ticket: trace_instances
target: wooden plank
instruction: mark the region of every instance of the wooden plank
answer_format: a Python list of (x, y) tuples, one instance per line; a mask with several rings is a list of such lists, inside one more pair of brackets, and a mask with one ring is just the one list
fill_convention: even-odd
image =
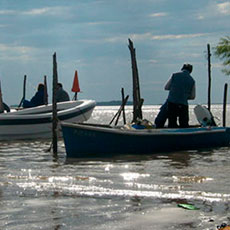
[(4, 112), (4, 108), (2, 96), (1, 83), (0, 81), (0, 113), (3, 113)]
[(26, 94), (26, 81), (27, 77), (28, 76), (24, 75), (23, 88), (23, 96), (18, 106), (18, 108), (20, 108), (25, 98)]
[(210, 46), (208, 43), (207, 47), (208, 53), (208, 110), (211, 111), (211, 55), (210, 50)]
[(121, 112), (126, 104), (128, 100), (129, 96), (130, 95), (127, 95), (124, 100), (123, 102), (122, 100), (122, 103), (119, 109), (110, 122), (109, 124), (110, 126), (115, 119), (116, 118), (117, 118), (115, 122), (115, 125), (117, 125)]
[(47, 105), (48, 105), (48, 99), (47, 86), (47, 78), (45, 74), (44, 79), (44, 104)]
[[(123, 111), (122, 109), (123, 113), (123, 123), (126, 124), (126, 120), (125, 111), (125, 106), (123, 106)], [(125, 99), (124, 94), (124, 88), (121, 89), (122, 98), (122, 102), (123, 104)]]
[(226, 111), (227, 97), (227, 93), (228, 85), (226, 82), (224, 88), (224, 92), (223, 107), (223, 127), (227, 126), (226, 125)]
[(142, 110), (141, 108), (143, 103), (143, 99), (141, 99), (140, 94), (139, 78), (137, 65), (136, 58), (136, 54), (135, 49), (133, 45), (133, 43), (129, 38), (129, 48), (131, 56), (132, 73), (133, 85), (133, 122), (137, 122), (138, 119), (142, 119)]
[(53, 58), (53, 91), (52, 106), (53, 112), (52, 110), (53, 115), (52, 124), (52, 137), (53, 153), (56, 154), (57, 154), (58, 149), (57, 142), (57, 127), (58, 123), (57, 114), (57, 102), (56, 97), (57, 91), (58, 75), (57, 70), (56, 53), (54, 53)]

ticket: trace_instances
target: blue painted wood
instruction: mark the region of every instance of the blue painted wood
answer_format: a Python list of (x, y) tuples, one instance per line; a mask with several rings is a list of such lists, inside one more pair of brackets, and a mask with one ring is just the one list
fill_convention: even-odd
[(75, 124), (62, 123), (62, 128), (66, 151), (68, 157), (107, 157), (112, 155), (125, 154), (148, 154), (181, 150), (191, 150), (203, 148), (211, 148), (229, 146), (230, 138), (230, 128), (221, 127), (201, 128), (174, 129), (128, 130), (121, 130), (114, 128), (106, 128)]

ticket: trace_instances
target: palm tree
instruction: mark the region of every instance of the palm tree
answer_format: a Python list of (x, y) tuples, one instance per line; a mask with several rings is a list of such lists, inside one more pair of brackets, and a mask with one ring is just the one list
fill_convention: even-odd
[[(222, 60), (223, 60), (223, 65), (227, 67), (230, 67), (230, 36), (226, 36), (226, 37), (220, 39), (220, 40), (217, 46), (215, 47), (214, 48), (214, 52), (215, 56), (216, 56)], [(230, 75), (230, 68), (226, 68), (222, 69), (222, 72), (227, 75)]]

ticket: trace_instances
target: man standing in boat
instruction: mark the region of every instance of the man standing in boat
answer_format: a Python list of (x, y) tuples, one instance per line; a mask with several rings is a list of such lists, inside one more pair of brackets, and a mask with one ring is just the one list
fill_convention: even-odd
[(188, 100), (192, 100), (195, 99), (196, 93), (195, 81), (191, 75), (192, 69), (193, 71), (193, 66), (190, 64), (184, 64), (180, 72), (174, 73), (171, 77), (167, 82), (165, 86), (165, 90), (169, 90), (169, 93), (167, 101), (168, 106), (168, 127), (171, 128), (177, 128), (178, 126), (177, 122), (177, 118), (179, 118), (179, 127), (184, 128), (190, 127), (189, 126), (189, 117)]

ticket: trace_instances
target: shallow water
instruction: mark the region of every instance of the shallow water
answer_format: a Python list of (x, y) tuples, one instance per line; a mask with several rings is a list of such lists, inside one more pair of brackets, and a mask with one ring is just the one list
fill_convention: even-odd
[[(230, 216), (229, 212), (230, 204), (229, 182), (230, 166), (230, 148), (196, 151), (188, 151), (149, 155), (121, 156), (105, 159), (70, 159), (66, 158), (63, 141), (59, 141), (58, 146), (59, 150), (58, 157), (46, 151), (50, 145), (49, 141), (21, 142), (0, 143), (0, 171), (1, 175), (0, 184), (0, 229), (14, 230), (53, 229), (99, 229), (104, 230), (131, 229), (135, 230), (144, 229), (216, 229), (216, 226), (224, 222), (230, 223)], [(89, 122), (108, 124), (119, 107), (97, 107), (94, 112)], [(158, 111), (159, 106), (144, 106), (144, 117), (152, 121)], [(178, 203), (187, 203), (195, 205), (199, 210), (188, 210), (178, 207)], [(213, 110), (214, 116), (221, 117), (222, 106), (215, 106)], [(131, 109), (127, 108), (127, 119), (132, 118)], [(191, 109), (191, 123), (197, 123)]]

